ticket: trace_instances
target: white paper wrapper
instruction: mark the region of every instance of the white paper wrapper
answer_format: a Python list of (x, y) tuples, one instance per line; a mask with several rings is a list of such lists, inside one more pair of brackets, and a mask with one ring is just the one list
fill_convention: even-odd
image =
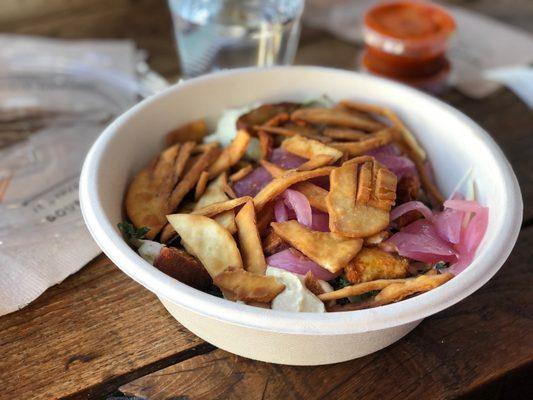
[[(522, 66), (533, 62), (533, 35), (479, 14), (445, 4), (446, 8), (451, 12), (457, 23), (457, 34), (452, 40), (452, 46), (448, 54), (452, 64), (452, 77), (451, 82), (464, 94), (474, 98), (482, 98), (492, 93), (500, 86), (498, 82), (489, 80), (484, 77), (484, 71), (498, 67), (513, 66)], [(308, 0), (304, 17), (304, 22), (312, 26), (323, 29), (347, 41), (362, 44), (362, 19), (365, 12), (371, 5), (378, 2), (371, 0), (337, 0), (333, 1), (315, 0)], [(518, 96), (522, 93), (514, 91)]]
[(131, 41), (61, 41), (6, 35), (0, 35), (0, 315), (22, 308), (51, 286), (60, 282), (83, 266), (101, 252), (84, 225), (79, 208), (78, 193), (78, 180), (82, 162), (91, 144), (110, 121), (136, 102), (138, 89), (136, 78), (136, 49)]

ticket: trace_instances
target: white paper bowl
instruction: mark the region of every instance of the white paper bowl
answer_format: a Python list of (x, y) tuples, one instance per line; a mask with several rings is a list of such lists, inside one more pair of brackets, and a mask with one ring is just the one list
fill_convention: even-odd
[[(436, 99), (408, 87), (368, 75), (317, 67), (278, 67), (269, 69), (245, 69), (218, 73), (191, 80), (171, 88), (138, 104), (111, 124), (96, 141), (85, 160), (80, 181), (81, 208), (87, 225), (96, 242), (115, 264), (131, 277), (157, 295), (168, 310), (178, 321), (201, 338), (221, 348), (246, 357), (264, 361), (297, 365), (314, 365), (338, 362), (360, 357), (384, 348), (408, 333), (424, 318), (457, 303), (487, 282), (504, 263), (515, 243), (522, 219), (522, 201), (518, 184), (511, 167), (499, 148), (486, 132), (463, 114)], [(395, 110), (420, 140), (434, 166), (438, 184), (447, 195), (468, 169), (473, 166), (480, 202), (490, 207), (490, 222), (484, 239), (472, 264), (461, 274), (444, 285), (429, 292), (391, 305), (360, 311), (321, 314), (280, 312), (233, 303), (201, 292), (185, 285), (162, 273), (138, 256), (123, 239), (116, 226), (123, 219), (122, 198), (131, 177), (161, 149), (164, 134), (181, 124), (198, 118), (219, 116), (223, 110), (259, 102), (305, 100), (325, 94), (335, 100), (353, 99), (387, 106)]]

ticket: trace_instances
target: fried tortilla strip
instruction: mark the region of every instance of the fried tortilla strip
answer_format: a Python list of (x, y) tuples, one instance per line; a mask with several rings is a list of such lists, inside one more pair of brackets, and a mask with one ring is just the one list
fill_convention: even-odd
[(237, 196), (233, 189), (231, 185), (227, 184), (226, 184), (224, 188), (224, 191), (227, 196), (231, 199), (233, 199), (237, 198)]
[(299, 156), (310, 160), (320, 155), (326, 155), (332, 157), (336, 161), (342, 157), (343, 153), (335, 148), (326, 145), (318, 141), (297, 135), (285, 140), (284, 140), (281, 146), (284, 150)]
[(294, 220), (290, 220), (282, 223), (272, 222), (271, 225), (275, 233), (279, 235), (282, 239), (324, 268), (334, 273), (338, 272), (346, 266), (350, 260), (354, 258), (361, 248), (363, 243), (362, 239), (357, 239), (349, 238), (329, 232), (322, 232), (314, 231), (308, 228)]
[(315, 124), (346, 127), (368, 131), (373, 131), (381, 129), (383, 126), (382, 124), (368, 119), (369, 118), (362, 118), (352, 113), (340, 109), (322, 108), (305, 108), (303, 109), (298, 109), (291, 114), (291, 120), (296, 121), (304, 121), (313, 124)]
[(182, 143), (190, 141), (197, 142), (201, 142), (204, 137), (208, 134), (208, 131), (206, 123), (203, 119), (200, 119), (186, 124), (168, 133), (165, 138), (166, 145), (169, 146), (173, 145), (177, 143)]
[(260, 159), (268, 159), (270, 156), (271, 150), (272, 152), (273, 141), (272, 137), (268, 133), (263, 130), (259, 130), (257, 133), (259, 139), (260, 153)]
[[(178, 237), (177, 233), (172, 226), (167, 222), (163, 229), (161, 231), (159, 241), (164, 244), (168, 243), (172, 241)], [(192, 202), (187, 202), (180, 204), (176, 213), (182, 214), (185, 213), (191, 213), (194, 208), (196, 203)]]
[(202, 196), (206, 188), (209, 176), (208, 172), (203, 170), (200, 176), (196, 185), (194, 198), (196, 202), (201, 196)]
[(251, 134), (255, 135), (254, 125), (262, 125), (270, 121), (279, 114), (285, 114), (288, 120), (288, 114), (299, 107), (301, 104), (286, 102), (281, 103), (273, 104), (264, 104), (242, 115), (238, 118), (236, 123), (237, 129), (247, 130)]
[(329, 142), (333, 139), (320, 135), (319, 131), (315, 129), (311, 129), (294, 125), (290, 126), (276, 127), (264, 125), (259, 126), (255, 126), (254, 128), (259, 131), (263, 131), (271, 134), (288, 137), (292, 137), (298, 135), (302, 136), (322, 142)]
[(277, 281), (276, 277), (255, 274), (241, 269), (236, 269), (231, 267), (214, 277), (214, 282), (222, 291), (230, 292), (235, 300), (248, 301), (253, 301), (265, 303), (271, 302), (275, 297), (285, 289), (285, 285)]
[(316, 169), (325, 166), (330, 165), (336, 162), (336, 158), (329, 155), (324, 154), (320, 154), (305, 162), (296, 168), (296, 171), (307, 171)]
[(386, 228), (389, 222), (390, 209), (395, 199), (396, 181), (396, 176), (377, 162), (365, 162), (361, 167), (358, 176), (357, 164), (353, 163), (344, 165), (332, 171), (330, 178), (330, 190), (326, 198), (326, 204), (328, 209), (330, 230), (351, 237), (364, 238), (375, 234)]
[(371, 156), (365, 155), (361, 155), (363, 156), (358, 156), (347, 160), (342, 164), (362, 164), (366, 162), (375, 162), (375, 158)]
[[(305, 182), (300, 182), (293, 185), (292, 188), (304, 194), (307, 198), (311, 206), (319, 210), (324, 212), (328, 212), (325, 200), (328, 191), (313, 183), (303, 181)], [(260, 163), (273, 177), (277, 178), (282, 176), (286, 173), (292, 170), (286, 170), (274, 164), (267, 161), (262, 160)]]
[(232, 183), (242, 179), (247, 176), (247, 175), (253, 171), (253, 169), (252, 165), (248, 164), (249, 165), (244, 166), (230, 176), (229, 179)]
[(345, 275), (348, 280), (353, 283), (358, 283), (371, 281), (379, 279), (386, 279), (405, 278), (408, 274), (409, 260), (394, 254), (389, 253), (375, 247), (365, 247), (345, 266)]
[(368, 133), (363, 131), (345, 128), (326, 128), (323, 132), (323, 136), (329, 137), (333, 139), (351, 141), (358, 141), (366, 139), (368, 137)]
[(212, 284), (212, 279), (205, 268), (198, 259), (188, 253), (184, 250), (173, 247), (163, 247), (154, 261), (154, 266), (161, 271), (179, 281), (200, 290), (206, 290), (210, 288)]
[(272, 230), (271, 230), (263, 240), (262, 242), (262, 246), (265, 256), (269, 256), (282, 250), (284, 243), (283, 239)]
[(294, 184), (320, 176), (327, 176), (336, 168), (328, 166), (309, 171), (295, 172), (290, 172), (280, 177), (275, 178), (264, 187), (253, 199), (256, 210), (261, 210), (266, 204), (274, 199), (278, 196), (285, 190)]
[(200, 215), (208, 217), (213, 217), (227, 211), (232, 210), (241, 205), (253, 199), (249, 196), (244, 196), (234, 199), (227, 200), (210, 204), (204, 207), (195, 209), (191, 214), (194, 215)]
[(405, 142), (418, 156), (423, 162), (426, 158), (426, 153), (418, 143), (413, 134), (408, 130), (400, 119), (392, 110), (388, 108), (370, 104), (361, 103), (353, 101), (346, 101), (346, 100), (339, 103), (340, 106), (350, 110), (380, 115), (388, 119), (393, 125), (399, 129)]
[(365, 139), (355, 142), (332, 142), (328, 145), (347, 154), (351, 157), (362, 155), (373, 149), (386, 145), (396, 140), (399, 136), (399, 131), (395, 128), (388, 128), (369, 134), (367, 134)]
[(250, 136), (245, 130), (239, 130), (230, 145), (222, 150), (222, 152), (216, 160), (210, 167), (208, 171), (210, 178), (216, 177), (238, 162), (244, 155), (248, 147), (250, 140)]
[(270, 223), (274, 218), (274, 202), (270, 202), (259, 211), (256, 210), (257, 227), (259, 232), (260, 236), (263, 237), (267, 234), (270, 229)]
[(177, 204), (169, 198), (184, 169), (186, 163), (195, 144), (191, 142), (181, 144), (177, 144), (166, 149), (138, 173), (131, 183), (126, 194), (125, 203), (126, 212), (129, 218), (136, 227), (148, 226), (149, 230), (146, 237), (152, 240), (166, 223), (165, 215), (172, 211)]
[(312, 292), (315, 296), (319, 296), (321, 294), (325, 293), (325, 292), (317, 278), (316, 278), (312, 272), (313, 271), (308, 271), (305, 276), (304, 281), (304, 283), (307, 289)]
[(335, 300), (352, 296), (356, 296), (372, 291), (377, 290), (381, 290), (385, 288), (390, 285), (397, 283), (402, 283), (409, 279), (414, 279), (412, 278), (408, 278), (406, 279), (385, 279), (377, 280), (356, 284), (352, 286), (347, 286), (341, 289), (319, 295), (319, 299), (323, 301)]
[(241, 256), (234, 239), (229, 231), (212, 219), (201, 215), (183, 214), (174, 214), (167, 216), (168, 221), (174, 228), (180, 237), (182, 244), (188, 252), (199, 259), (202, 264), (213, 278), (224, 271), (230, 266), (242, 269), (243, 266)]
[(328, 212), (326, 201), (326, 197), (329, 192), (321, 187), (310, 182), (301, 182), (292, 186), (292, 189), (296, 190), (300, 192), (306, 196), (311, 206), (316, 209), (323, 212)]
[(237, 214), (235, 220), (237, 225), (240, 248), (243, 259), (245, 269), (250, 272), (261, 275), (264, 275), (266, 268), (266, 263), (256, 222), (256, 217), (254, 207), (252, 201), (248, 201)]

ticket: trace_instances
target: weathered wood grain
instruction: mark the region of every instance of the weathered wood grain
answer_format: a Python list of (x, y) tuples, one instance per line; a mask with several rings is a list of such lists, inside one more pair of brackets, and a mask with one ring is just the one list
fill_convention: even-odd
[(409, 335), (385, 350), (353, 361), (321, 367), (295, 367), (274, 365), (249, 360), (218, 350), (190, 359), (140, 378), (121, 387), (122, 392), (155, 400), (183, 398), (192, 399), (332, 399), (429, 399), (434, 400), (454, 398), (497, 379), (507, 372), (526, 366), (533, 358), (533, 291), (533, 272), (530, 267), (533, 256), (533, 228), (524, 230), (510, 259), (496, 277), (476, 293), (454, 306), (427, 319)]
[(180, 353), (202, 344), (202, 341), (187, 331), (168, 314), (156, 297), (121, 272), (102, 255), (82, 271), (70, 277), (60, 285), (53, 287), (29, 306), (18, 312), (0, 317), (0, 399), (52, 399), (82, 391), (107, 381), (121, 383), (119, 377), (155, 363), (160, 363), (158, 368), (180, 360)]

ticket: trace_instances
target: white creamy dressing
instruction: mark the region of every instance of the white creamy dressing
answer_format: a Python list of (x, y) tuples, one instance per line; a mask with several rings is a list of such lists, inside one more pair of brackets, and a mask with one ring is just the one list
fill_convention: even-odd
[[(281, 283), (285, 284), (285, 289), (277, 296), (272, 300), (271, 307), (273, 310), (277, 310), (297, 312), (325, 312), (325, 308), (323, 302), (316, 296), (306, 288), (303, 276), (274, 267), (268, 266), (266, 272), (266, 276), (274, 276)], [(331, 288), (325, 281), (324, 283)]]
[(155, 260), (159, 254), (162, 248), (165, 247), (163, 244), (153, 241), (149, 240), (140, 240), (141, 244), (138, 248), (138, 252), (141, 257), (153, 265)]

